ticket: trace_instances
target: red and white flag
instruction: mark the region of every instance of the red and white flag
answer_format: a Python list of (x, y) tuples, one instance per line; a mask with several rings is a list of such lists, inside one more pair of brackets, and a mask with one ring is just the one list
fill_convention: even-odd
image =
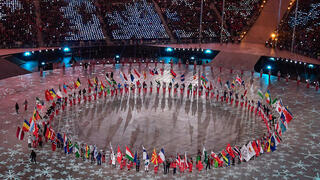
[(24, 133), (22, 129), (18, 126), (17, 130), (16, 135), (19, 140), (23, 140), (24, 136)]

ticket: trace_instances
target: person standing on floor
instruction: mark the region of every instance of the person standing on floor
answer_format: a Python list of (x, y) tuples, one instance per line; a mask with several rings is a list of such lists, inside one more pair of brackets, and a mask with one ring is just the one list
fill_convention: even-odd
[(19, 114), (19, 106), (17, 102), (16, 101), (15, 107), (16, 113)]
[(27, 111), (28, 103), (28, 102), (25, 98), (24, 106), (24, 110)]
[(36, 164), (36, 154), (34, 150), (32, 150), (30, 155), (31, 161), (31, 162), (35, 162)]

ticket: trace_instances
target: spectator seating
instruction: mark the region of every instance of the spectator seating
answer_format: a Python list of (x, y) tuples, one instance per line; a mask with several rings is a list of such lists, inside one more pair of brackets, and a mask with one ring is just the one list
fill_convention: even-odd
[(37, 29), (35, 21), (35, 14), (34, 5), (32, 0), (0, 0), (0, 47), (32, 47), (37, 46), (36, 41), (37, 43)]
[[(299, 2), (297, 14), (296, 28), (294, 48), (295, 52), (315, 58), (319, 58), (320, 56), (320, 2), (315, 0), (304, 0)], [(277, 43), (272, 43), (271, 37), (269, 40), (269, 45), (276, 44), (277, 48), (282, 49), (291, 50), (292, 37), (295, 19), (296, 4), (293, 5), (284, 17), (281, 22), (279, 26), (278, 36), (277, 39)]]
[(156, 12), (155, 8), (152, 2), (148, 2), (145, 0), (140, 1), (132, 2), (111, 3), (108, 5), (103, 5), (104, 1), (100, 1), (102, 15), (106, 21), (108, 34), (112, 39), (117, 40), (143, 39), (168, 39), (169, 37), (163, 25), (159, 16)]
[(50, 44), (55, 43), (60, 43), (66, 41), (77, 41), (81, 40), (85, 41), (92, 40), (103, 40), (104, 36), (100, 22), (98, 18), (96, 8), (92, 0), (41, 0), (41, 10), (42, 30), (44, 37), (44, 41)]

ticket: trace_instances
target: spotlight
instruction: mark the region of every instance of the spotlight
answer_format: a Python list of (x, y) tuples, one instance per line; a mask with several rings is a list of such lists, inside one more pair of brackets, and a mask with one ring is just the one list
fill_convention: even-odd
[(24, 56), (26, 56), (26, 57), (31, 55), (32, 54), (28, 51), (26, 51), (25, 53), (24, 51)]
[(173, 52), (173, 49), (170, 47), (168, 47), (164, 50), (167, 52)]
[(271, 70), (272, 68), (269, 64), (267, 67), (268, 70)]
[(47, 52), (48, 52), (48, 49), (44, 50)]
[(268, 60), (275, 61), (275, 58), (271, 57), (272, 58), (268, 58), (270, 59)]
[(212, 54), (212, 50), (208, 49), (207, 49), (203, 52), (206, 54)]
[(69, 52), (70, 50), (70, 48), (68, 47), (64, 47), (63, 50), (65, 52)]
[(41, 62), (41, 65), (45, 65), (45, 62)]
[(189, 58), (192, 60), (194, 60), (196, 58), (193, 56)]
[(306, 65), (306, 63), (303, 64)]
[(308, 66), (309, 68), (313, 68), (315, 66), (313, 64), (309, 64)]
[(295, 61), (295, 64), (297, 64), (297, 61)]
[(286, 62), (288, 62), (288, 59), (286, 59)]
[(116, 59), (120, 58), (120, 55), (116, 55), (115, 58), (118, 58)]
[(40, 53), (43, 51), (39, 50)]
[(299, 62), (299, 64), (302, 64), (302, 62)]

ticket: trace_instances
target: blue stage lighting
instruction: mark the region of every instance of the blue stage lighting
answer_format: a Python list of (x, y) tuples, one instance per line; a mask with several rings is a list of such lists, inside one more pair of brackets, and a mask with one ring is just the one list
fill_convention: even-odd
[(269, 64), (267, 67), (268, 70), (271, 70), (272, 68)]
[(170, 47), (168, 47), (164, 50), (167, 52), (173, 52), (173, 49)]
[(309, 68), (313, 68), (315, 66), (313, 64), (309, 64), (308, 66)]
[(192, 60), (194, 60), (196, 58), (193, 56), (189, 58)]
[(27, 51), (25, 53), (24, 51), (24, 56), (30, 56), (31, 54), (31, 52)]
[(120, 58), (120, 55), (116, 55), (115, 58), (118, 58), (116, 59)]
[(64, 47), (63, 50), (65, 52), (69, 52), (70, 50), (70, 48), (68, 47)]
[(207, 49), (203, 52), (206, 54), (212, 54), (212, 50), (208, 49)]
[(275, 61), (275, 58), (274, 57), (270, 57), (269, 60), (274, 61)]
[(45, 62), (42, 62), (41, 65), (45, 65)]

